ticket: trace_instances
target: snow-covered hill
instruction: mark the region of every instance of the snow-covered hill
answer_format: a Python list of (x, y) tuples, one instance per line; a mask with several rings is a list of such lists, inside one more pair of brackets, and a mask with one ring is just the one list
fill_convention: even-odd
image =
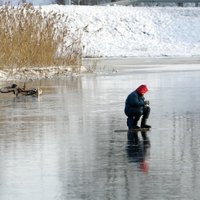
[(84, 56), (145, 56), (163, 56), (167, 55), (172, 56), (200, 56), (200, 8), (193, 8), (159, 7), (133, 7), (113, 6), (115, 7), (107, 6), (66, 6), (51, 5), (42, 7), (47, 11), (54, 10), (70, 17), (68, 21), (70, 22), (72, 31), (78, 28), (84, 29), (82, 31), (82, 42), (84, 49)]

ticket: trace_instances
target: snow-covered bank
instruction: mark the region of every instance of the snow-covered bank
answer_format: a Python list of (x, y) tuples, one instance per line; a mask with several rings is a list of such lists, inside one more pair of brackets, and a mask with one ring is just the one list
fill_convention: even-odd
[(187, 8), (165, 7), (157, 8), (159, 7), (131, 7), (117, 6), (113, 7), (109, 6), (66, 6), (50, 5), (41, 7), (47, 11), (54, 11), (62, 13), (65, 16), (69, 16), (68, 21), (69, 21), (71, 30), (80, 29), (82, 37), (83, 53), (84, 57), (101, 57), (124, 56), (152, 56), (150, 57), (158, 56), (196, 56), (200, 55), (200, 8)]
[(78, 72), (74, 71), (73, 72), (71, 67), (67, 68), (63, 66), (58, 67), (58, 66), (56, 67), (51, 67), (35, 68), (37, 67), (31, 68), (26, 68), (14, 69), (10, 69), (0, 70), (0, 80), (5, 81), (3, 80), (10, 81), (14, 80), (19, 81), (28, 81), (44, 79), (53, 79), (65, 77), (76, 77)]

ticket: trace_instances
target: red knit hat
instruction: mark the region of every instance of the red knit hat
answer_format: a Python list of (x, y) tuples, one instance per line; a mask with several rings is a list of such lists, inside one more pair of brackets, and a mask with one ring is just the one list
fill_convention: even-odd
[(140, 85), (136, 90), (139, 94), (143, 95), (147, 92), (149, 91), (146, 85)]

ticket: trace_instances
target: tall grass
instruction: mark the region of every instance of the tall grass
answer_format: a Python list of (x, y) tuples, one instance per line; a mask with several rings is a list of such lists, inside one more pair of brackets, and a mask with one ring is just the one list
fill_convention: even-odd
[[(47, 13), (43, 12), (40, 8), (36, 9), (31, 4), (26, 4), (21, 6), (15, 7), (6, 6), (0, 7), (0, 68), (10, 68), (17, 67), (15, 68), (26, 67), (36, 67), (68, 65), (76, 67), (80, 66), (82, 56), (81, 45), (81, 40), (79, 36), (72, 36), (66, 25), (67, 23), (67, 16), (62, 24), (60, 19), (65, 17), (60, 14), (51, 12)], [(70, 45), (66, 46), (66, 40), (70, 41)]]

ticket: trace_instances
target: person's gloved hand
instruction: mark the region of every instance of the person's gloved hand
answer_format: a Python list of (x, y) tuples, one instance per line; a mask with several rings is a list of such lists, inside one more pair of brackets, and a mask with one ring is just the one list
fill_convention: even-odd
[(147, 106), (149, 106), (150, 103), (149, 100), (145, 100), (147, 101), (144, 101), (144, 105)]

